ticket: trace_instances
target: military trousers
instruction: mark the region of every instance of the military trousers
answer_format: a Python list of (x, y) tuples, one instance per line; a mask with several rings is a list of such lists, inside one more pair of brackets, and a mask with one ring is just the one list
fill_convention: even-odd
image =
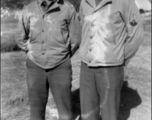
[(118, 66), (106, 67), (89, 67), (83, 62), (81, 62), (81, 66), (80, 83), (80, 91), (81, 115), (81, 120), (117, 120), (119, 108), (120, 100), (120, 94), (124, 76), (124, 66), (122, 65)]
[(43, 69), (38, 66), (35, 64), (29, 59), (28, 58), (26, 62), (27, 70), (27, 82), (28, 94), (30, 106), (30, 120), (45, 120), (45, 114), (47, 102), (48, 101), (49, 89), (50, 89), (56, 105), (58, 112), (59, 119), (57, 120), (72, 120), (71, 95), (71, 86), (72, 74), (71, 63), (70, 59), (68, 59), (64, 62), (58, 66), (52, 69)]

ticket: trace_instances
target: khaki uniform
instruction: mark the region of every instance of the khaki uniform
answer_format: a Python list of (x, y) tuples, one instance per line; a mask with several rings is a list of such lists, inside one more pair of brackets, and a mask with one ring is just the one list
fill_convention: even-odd
[(30, 105), (30, 120), (45, 120), (45, 116), (46, 106), (48, 98), (49, 92), (49, 87), (52, 93), (59, 115), (59, 120), (72, 120), (71, 91), (72, 72), (70, 56), (71, 58), (78, 48), (80, 43), (80, 26), (78, 18), (75, 10), (73, 6), (69, 3), (62, 0), (58, 0), (54, 3), (46, 4), (50, 1), (40, 0), (36, 0), (24, 7), (22, 16), (21, 16), (19, 25), (20, 29), (16, 37), (16, 41), (20, 48), (27, 52), (28, 57), (26, 62), (27, 70), (27, 79), (28, 93)]
[(102, 0), (97, 6), (94, 0), (82, 0), (80, 7), (80, 17), (82, 28), (82, 39), (80, 47), (80, 54), (82, 62), (81, 64), (80, 87), (81, 106), (82, 120), (118, 120), (118, 115), (120, 99), (120, 92), (124, 77), (124, 65), (128, 63), (130, 59), (134, 56), (140, 45), (143, 39), (143, 30), (141, 18), (138, 9), (133, 0)]

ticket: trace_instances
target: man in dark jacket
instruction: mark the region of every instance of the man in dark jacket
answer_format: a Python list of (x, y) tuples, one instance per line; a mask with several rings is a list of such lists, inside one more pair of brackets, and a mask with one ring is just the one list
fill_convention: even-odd
[(80, 27), (74, 7), (69, 3), (63, 0), (36, 0), (24, 7), (22, 17), (20, 17), (20, 25), (21, 29), (17, 34), (16, 41), (20, 48), (27, 53), (27, 59), (26, 63), (27, 69), (27, 79), (28, 93), (30, 105), (30, 120), (45, 120), (45, 111), (50, 87), (59, 115), (59, 120), (72, 120), (71, 105), (71, 74), (72, 74), (70, 57), (74, 54), (78, 47), (80, 43), (80, 37), (79, 33), (80, 31)]
[(141, 20), (139, 12), (133, 0), (82, 0), (80, 8), (80, 18), (82, 26), (82, 38), (80, 48), (80, 54), (82, 62), (81, 64), (80, 87), (81, 106), (82, 120), (102, 120), (117, 120), (120, 98), (120, 93), (123, 80), (124, 76), (124, 65), (128, 64), (129, 60), (133, 57), (142, 41), (143, 35), (143, 29)]

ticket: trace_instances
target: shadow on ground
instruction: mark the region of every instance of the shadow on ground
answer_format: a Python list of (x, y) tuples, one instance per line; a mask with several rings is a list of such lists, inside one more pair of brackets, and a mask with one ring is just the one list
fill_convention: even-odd
[(121, 93), (121, 103), (120, 107), (118, 120), (128, 120), (129, 116), (130, 118), (130, 113), (131, 109), (132, 109), (138, 106), (142, 103), (141, 97), (139, 95), (138, 91), (133, 89), (128, 86), (128, 82), (126, 81), (124, 81)]
[[(120, 110), (118, 118), (118, 120), (128, 120), (128, 119), (130, 116), (130, 111), (134, 108), (138, 106), (142, 103), (141, 97), (140, 97), (138, 92), (137, 91), (133, 89), (128, 86), (128, 82), (126, 81), (124, 81), (123, 86), (121, 92), (121, 101)], [(73, 91), (72, 95), (73, 107), (74, 118), (77, 118), (80, 114), (81, 113), (80, 108), (80, 102), (79, 93), (79, 89), (78, 89), (74, 91)]]

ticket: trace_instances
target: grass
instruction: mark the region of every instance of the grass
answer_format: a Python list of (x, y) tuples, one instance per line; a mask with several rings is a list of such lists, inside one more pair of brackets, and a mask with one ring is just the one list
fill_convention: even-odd
[(21, 49), (16, 45), (15, 40), (15, 34), (18, 32), (16, 32), (18, 28), (17, 27), (17, 20), (13, 18), (15, 17), (13, 16), (12, 16), (5, 18), (1, 19), (1, 52), (7, 52), (14, 51), (18, 51)]
[[(124, 82), (124, 85), (122, 90), (121, 105), (120, 109), (119, 120), (151, 120), (151, 19), (144, 19), (144, 25), (145, 31), (144, 40), (137, 53), (130, 63), (125, 69), (125, 75), (128, 76)], [(25, 73), (26, 69), (25, 64), (26, 57), (25, 53), (21, 52), (2, 52), (1, 55), (1, 98), (2, 96), (1, 103), (2, 108), (1, 111), (1, 120), (28, 120), (29, 116), (29, 106), (27, 94), (26, 83), (26, 77)], [(80, 63), (79, 52), (72, 58), (73, 80), (73, 85), (72, 89), (73, 93), (73, 99), (74, 103), (73, 110), (75, 114), (80, 112), (79, 109), (79, 90), (78, 92), (79, 84)], [(6, 34), (4, 38), (2, 38), (1, 44), (8, 46), (9, 50), (7, 48), (2, 50), (10, 51), (14, 50), (14, 46), (12, 49), (11, 45), (15, 46), (14, 41), (15, 40), (14, 33), (11, 31), (8, 35)], [(56, 114), (56, 110), (52, 96), (50, 94), (46, 115), (47, 120), (53, 120), (52, 115)], [(11, 27), (14, 25), (7, 25)]]
[(15, 40), (15, 34), (11, 33), (4, 33), (6, 34), (2, 36), (1, 39), (1, 52), (7, 52), (14, 51), (18, 51), (21, 49), (16, 45)]

